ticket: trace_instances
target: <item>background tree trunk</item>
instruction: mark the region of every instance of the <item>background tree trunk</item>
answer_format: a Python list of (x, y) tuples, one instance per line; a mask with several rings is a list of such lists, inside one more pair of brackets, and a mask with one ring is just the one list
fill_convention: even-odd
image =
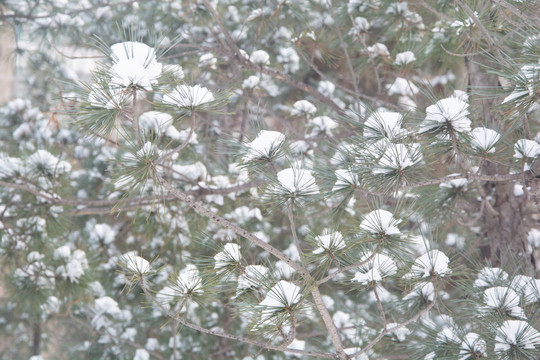
[(3, 104), (13, 99), (14, 77), (14, 65), (13, 61), (14, 41), (14, 34), (10, 27), (5, 27), (0, 30), (0, 74), (2, 74), (2, 85), (0, 88), (0, 104)]
[[(499, 266), (507, 264), (518, 256), (524, 260), (521, 264), (528, 271), (532, 270), (531, 258), (527, 254), (527, 228), (524, 220), (525, 196), (515, 197), (513, 182), (487, 182), (482, 186), (486, 196), (493, 198), (490, 202), (494, 211), (486, 209), (482, 216), (482, 220), (484, 228), (483, 235), (487, 237), (488, 243), (483, 250), (484, 256), (490, 261), (493, 266)], [(474, 118), (478, 120), (475, 126), (485, 125), (493, 129), (504, 131), (503, 125), (495, 108), (501, 103), (500, 98), (493, 96), (476, 96), (471, 99), (471, 107)], [(487, 72), (484, 66), (488, 65), (487, 59), (479, 54), (467, 59), (468, 77), (469, 86), (481, 92), (487, 92), (491, 89), (500, 86), (498, 77)], [(488, 161), (483, 164), (482, 173), (489, 175), (501, 175), (509, 173), (509, 168), (501, 164)]]

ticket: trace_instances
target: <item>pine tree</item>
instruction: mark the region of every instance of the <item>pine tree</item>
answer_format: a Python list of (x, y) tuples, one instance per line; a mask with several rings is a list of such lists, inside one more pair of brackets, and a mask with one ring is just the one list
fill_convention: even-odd
[[(2, 267), (0, 309), (0, 359), (180, 359), (184, 358), (239, 359), (329, 358), (334, 359), (533, 359), (540, 357), (540, 279), (536, 279), (540, 258), (539, 84), (540, 26), (535, 2), (496, 0), (490, 2), (413, 0), (404, 2), (378, 0), (218, 1), (121, 1), (20, 0), (0, 3), (3, 24), (15, 32), (16, 98), (0, 107), (0, 255)], [(73, 71), (78, 57), (90, 63), (92, 71)]]

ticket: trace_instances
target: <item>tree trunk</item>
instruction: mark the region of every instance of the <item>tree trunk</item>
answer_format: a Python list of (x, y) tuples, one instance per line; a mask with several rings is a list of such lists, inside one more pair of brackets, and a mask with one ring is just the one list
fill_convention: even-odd
[[(493, 210), (485, 209), (482, 218), (484, 228), (483, 234), (487, 237), (488, 243), (487, 247), (483, 249), (483, 253), (493, 266), (498, 266), (514, 262), (519, 258), (519, 265), (523, 264), (526, 270), (530, 270), (532, 264), (530, 258), (527, 254), (527, 229), (524, 220), (525, 196), (514, 197), (514, 182), (486, 182), (483, 186), (486, 196), (492, 198), (491, 202)], [(474, 117), (477, 121), (476, 126), (484, 125), (496, 130), (504, 130), (504, 124), (500, 123), (500, 119), (495, 109), (500, 103), (500, 99), (493, 96), (484, 96), (480, 95), (471, 98), (471, 107)], [(483, 66), (488, 65), (487, 58), (477, 55), (467, 59), (468, 79), (469, 85), (473, 90), (488, 91), (500, 86), (497, 75), (489, 74)], [(509, 174), (509, 167), (488, 161), (483, 165), (482, 172), (489, 175)]]
[(32, 350), (32, 354), (35, 355), (40, 355), (40, 351), (41, 351), (40, 347), (41, 335), (41, 326), (39, 322), (36, 322), (33, 326), (33, 333)]

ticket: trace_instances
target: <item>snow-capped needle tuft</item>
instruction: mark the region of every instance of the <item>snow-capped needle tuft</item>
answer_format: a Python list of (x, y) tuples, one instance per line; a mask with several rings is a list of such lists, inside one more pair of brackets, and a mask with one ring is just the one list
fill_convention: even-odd
[[(352, 280), (358, 282), (362, 284), (367, 284), (380, 281), (384, 278), (396, 274), (397, 270), (397, 266), (393, 259), (386, 255), (382, 254), (375, 254), (367, 263), (359, 267), (357, 272)], [(366, 254), (359, 260), (364, 261), (368, 259), (372, 254)]]
[(512, 347), (523, 349), (535, 349), (535, 347), (540, 345), (540, 333), (525, 321), (521, 320), (506, 320), (497, 330), (495, 341), (495, 352), (504, 352), (511, 351)]
[(406, 65), (415, 61), (416, 61), (416, 57), (412, 51), (404, 51), (406, 52), (399, 53), (396, 55), (396, 59), (394, 63), (395, 65), (402, 66)]
[(317, 110), (317, 108), (310, 102), (306, 100), (299, 100), (294, 103), (293, 108), (291, 111), (291, 115), (296, 116), (300, 116), (304, 115), (309, 116), (314, 114)]
[(484, 267), (479, 273), (477, 278), (474, 283), (474, 287), (488, 287), (495, 286), (499, 283), (504, 282), (508, 279), (508, 274), (503, 270), (499, 268), (493, 267)]
[(405, 278), (416, 277), (430, 277), (435, 275), (443, 277), (452, 273), (451, 269), (449, 267), (449, 258), (442, 252), (438, 250), (432, 250), (427, 253), (417, 258), (414, 264), (413, 264), (410, 272), (404, 276)]
[(270, 308), (281, 308), (290, 307), (298, 303), (301, 299), (300, 288), (294, 284), (288, 281), (282, 280), (272, 287), (268, 293), (263, 301), (258, 305), (263, 306)]
[(193, 294), (203, 294), (202, 284), (202, 280), (199, 274), (199, 270), (193, 265), (189, 264), (179, 273), (176, 282), (176, 286), (179, 291), (179, 295), (183, 296), (187, 296)]
[(407, 135), (407, 131), (401, 128), (403, 117), (400, 113), (394, 112), (375, 112), (365, 121), (363, 135), (367, 138), (387, 138), (391, 140), (402, 138)]
[(540, 153), (540, 144), (533, 140), (521, 139), (516, 142), (514, 146), (514, 157), (519, 159), (530, 158), (536, 158)]
[(469, 132), (471, 129), (471, 120), (467, 117), (470, 113), (468, 109), (468, 103), (458, 98), (451, 97), (440, 100), (435, 104), (430, 106), (426, 109), (426, 116), (424, 121), (420, 125), (420, 133), (431, 131), (443, 125), (447, 126), (452, 130), (456, 132)]
[(243, 161), (249, 161), (263, 159), (272, 159), (278, 152), (285, 140), (285, 135), (279, 132), (275, 131), (261, 130), (257, 135), (257, 136), (252, 142), (245, 144), (248, 148), (248, 153), (243, 157)]
[(167, 94), (163, 95), (163, 102), (166, 104), (176, 106), (182, 108), (187, 108), (191, 109), (214, 101), (214, 97), (211, 91), (206, 88), (199, 85), (192, 86), (184, 85), (179, 85), (173, 90)]
[(486, 306), (479, 309), (484, 312), (491, 311), (495, 311), (498, 313), (502, 312), (514, 317), (522, 319), (526, 319), (525, 313), (523, 309), (519, 307), (520, 299), (519, 295), (513, 290), (507, 287), (497, 287), (493, 287), (489, 288), (484, 291), (484, 302)]
[(339, 232), (334, 232), (330, 233), (329, 229), (325, 229), (322, 234), (315, 238), (319, 247), (312, 252), (315, 254), (319, 254), (325, 252), (326, 250), (331, 251), (336, 251), (345, 248), (345, 243), (343, 239), (343, 235)]
[(483, 127), (479, 127), (471, 130), (471, 143), (473, 148), (490, 153), (495, 152), (495, 145), (500, 139), (500, 134), (494, 130)]
[(375, 235), (397, 235), (401, 234), (401, 233), (397, 226), (402, 221), (399, 219), (395, 219), (391, 212), (384, 210), (380, 209), (371, 212), (365, 216), (360, 225), (361, 229)]
[(236, 265), (240, 263), (242, 256), (240, 252), (240, 246), (234, 243), (226, 243), (222, 252), (217, 253), (214, 257), (215, 262), (214, 269), (220, 269), (232, 265)]
[(142, 257), (138, 256), (133, 252), (129, 252), (120, 257), (120, 262), (130, 271), (139, 274), (144, 274), (150, 271), (150, 263)]
[(157, 84), (158, 78), (161, 74), (163, 65), (157, 62), (154, 49), (142, 43), (136, 42), (124, 42), (115, 44), (111, 46), (113, 65), (110, 70), (112, 77), (112, 83), (119, 86), (126, 87), (138, 87), (148, 91), (152, 91), (152, 85)]
[(292, 194), (301, 195), (315, 195), (319, 193), (319, 189), (315, 182), (314, 178), (308, 170), (303, 169), (299, 169), (287, 168), (277, 173), (277, 178), (281, 186), (288, 192)]

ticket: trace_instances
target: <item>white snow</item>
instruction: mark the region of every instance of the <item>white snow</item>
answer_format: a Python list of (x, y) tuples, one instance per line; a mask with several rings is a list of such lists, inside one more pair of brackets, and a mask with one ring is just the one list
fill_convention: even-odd
[(540, 280), (528, 276), (522, 275), (516, 275), (512, 280), (509, 286), (519, 294), (523, 297), (524, 304), (528, 304), (535, 303), (540, 301)]
[(329, 97), (330, 96), (334, 93), (336, 86), (331, 81), (323, 80), (319, 82), (317, 90), (323, 94), (324, 95)]
[(310, 115), (314, 114), (317, 110), (317, 108), (310, 102), (306, 100), (299, 100), (299, 101), (294, 102), (293, 109), (291, 109), (291, 115), (295, 116)]
[(151, 86), (157, 84), (157, 79), (161, 74), (163, 65), (157, 62), (154, 49), (142, 43), (136, 42), (124, 42), (115, 44), (111, 46), (113, 65), (111, 68), (112, 82), (113, 84), (125, 87), (134, 86), (142, 88), (148, 91), (152, 90)]
[(242, 88), (245, 89), (252, 89), (256, 87), (259, 83), (260, 81), (260, 77), (255, 75), (252, 75), (243, 81)]
[[(514, 89), (512, 93), (505, 98), (502, 103), (512, 102), (515, 99), (525, 96), (535, 96), (538, 81), (540, 72), (540, 64), (528, 64), (521, 67), (520, 72), (514, 77), (514, 81), (519, 84)], [(517, 107), (520, 104), (516, 104)]]
[(282, 187), (287, 191), (291, 193), (306, 195), (315, 195), (319, 193), (319, 189), (316, 183), (314, 178), (308, 170), (302, 169), (298, 169), (289, 168), (282, 170), (277, 173), (277, 178)]
[(59, 259), (66, 259), (70, 257), (71, 255), (71, 250), (69, 246), (70, 245), (63, 245), (55, 250), (53, 255), (54, 259), (58, 260)]
[(115, 300), (108, 296), (104, 296), (100, 298), (99, 298), (94, 301), (94, 308), (98, 315), (99, 314), (105, 314), (116, 315), (120, 313), (120, 309), (117, 302)]
[(35, 153), (28, 157), (27, 161), (27, 165), (29, 169), (33, 172), (37, 172), (41, 173), (45, 175), (62, 174), (71, 170), (71, 164), (65, 161), (59, 159), (47, 151), (42, 149), (35, 152)]
[(405, 278), (416, 277), (430, 277), (434, 275), (443, 276), (453, 273), (449, 267), (449, 258), (442, 252), (438, 250), (432, 250), (427, 253), (417, 258), (411, 268), (411, 271), (404, 276)]
[(215, 68), (215, 64), (217, 63), (217, 58), (211, 53), (206, 53), (200, 56), (200, 57), (198, 66), (202, 68), (207, 67)]
[(240, 251), (240, 246), (234, 243), (226, 243), (223, 250), (214, 256), (215, 263), (214, 268), (219, 269), (226, 267), (230, 265), (235, 265), (239, 264), (242, 258)]
[(56, 269), (56, 273), (63, 278), (71, 282), (78, 283), (80, 277), (84, 275), (85, 271), (88, 270), (88, 263), (85, 252), (78, 249), (73, 252), (70, 257), (65, 260), (65, 265), (61, 265)]
[(261, 301), (259, 305), (267, 308), (265, 311), (275, 312), (277, 310), (271, 308), (278, 308), (277, 311), (288, 306), (292, 306), (298, 303), (301, 299), (300, 288), (291, 282), (283, 280), (280, 280), (277, 284), (273, 286), (267, 294), (263, 301)]
[(296, 50), (292, 47), (279, 48), (279, 54), (276, 58), (277, 62), (282, 63), (284, 69), (286, 73), (294, 73), (299, 70), (300, 58)]
[[(440, 188), (459, 189), (467, 189), (468, 181), (466, 178), (456, 178), (440, 184), (439, 186)], [(448, 176), (461, 175), (459, 174), (451, 174)]]
[(105, 88), (97, 84), (93, 84), (88, 95), (88, 101), (91, 106), (99, 108), (111, 110), (116, 109), (120, 109), (126, 106), (131, 102), (132, 96), (132, 92), (126, 91), (122, 88), (116, 87)]
[(528, 234), (528, 241), (531, 247), (536, 248), (540, 248), (540, 230), (534, 228), (530, 230)]
[(424, 157), (420, 151), (420, 145), (415, 143), (409, 145), (401, 144), (387, 143), (383, 154), (378, 163), (378, 166), (373, 168), (373, 174), (386, 174), (405, 169), (421, 162)]
[(516, 142), (514, 146), (514, 157), (519, 159), (528, 158), (536, 158), (540, 153), (540, 144), (533, 140), (521, 139)]
[(370, 26), (369, 22), (366, 18), (362, 17), (356, 17), (354, 20), (353, 26), (349, 32), (350, 35), (359, 35), (366, 32), (370, 30)]
[(354, 173), (349, 169), (339, 169), (334, 172), (337, 180), (332, 189), (332, 191), (336, 191), (356, 186), (359, 184), (359, 180), (358, 175)]
[(397, 66), (402, 66), (413, 62), (416, 61), (416, 57), (412, 51), (407, 51), (396, 54), (396, 58), (394, 64), (399, 65)]
[(270, 159), (274, 157), (283, 144), (285, 140), (285, 135), (277, 131), (261, 130), (257, 135), (257, 137), (251, 142), (246, 144), (248, 149), (248, 153), (243, 157), (243, 161), (249, 161), (261, 159)]
[(432, 302), (434, 299), (435, 293), (435, 289), (433, 283), (429, 282), (426, 283), (423, 282), (416, 284), (413, 290), (402, 299), (405, 300), (410, 300), (418, 297)]
[(186, 296), (190, 294), (201, 294), (204, 292), (202, 288), (202, 279), (200, 278), (199, 271), (194, 265), (189, 264), (179, 273), (175, 284), (179, 291), (181, 296)]
[(486, 151), (489, 153), (495, 152), (495, 148), (494, 145), (498, 142), (501, 137), (499, 133), (494, 130), (483, 127), (474, 128), (471, 132), (471, 143), (473, 147), (479, 150)]
[(477, 278), (474, 283), (474, 287), (491, 287), (495, 285), (499, 282), (505, 282), (508, 278), (508, 274), (503, 270), (499, 268), (493, 267), (484, 267), (479, 273)]
[(170, 137), (175, 140), (178, 140), (179, 134), (178, 130), (172, 125), (173, 121), (173, 118), (170, 114), (156, 111), (149, 111), (140, 115), (139, 120), (139, 126), (141, 130), (148, 132), (152, 131), (158, 135), (166, 135)]
[[(406, 338), (411, 332), (407, 327), (403, 326), (399, 328), (396, 327), (400, 324), (396, 323), (388, 323), (385, 327), (391, 331), (389, 333), (394, 335), (397, 339), (397, 340), (401, 342), (405, 341)], [(397, 329), (392, 329), (395, 328)]]
[(134, 356), (133, 360), (150, 360), (150, 355), (147, 350), (143, 349), (137, 349)]
[(146, 274), (150, 269), (150, 263), (142, 257), (136, 255), (136, 251), (132, 251), (127, 253), (120, 257), (119, 261), (125, 265), (129, 271), (140, 274)]
[(175, 64), (165, 64), (167, 65), (163, 65), (163, 71), (169, 73), (174, 76), (176, 81), (181, 80), (185, 77), (185, 74), (183, 69), (182, 66)]
[[(352, 281), (356, 281), (362, 284), (367, 284), (380, 281), (384, 278), (396, 274), (397, 270), (397, 266), (393, 259), (386, 255), (377, 253), (374, 257), (365, 264), (359, 267)], [(369, 258), (372, 254), (365, 254), (359, 261), (364, 261)]]
[(481, 311), (495, 311), (499, 312), (499, 310), (509, 314), (510, 315), (517, 318), (526, 319), (526, 317), (523, 309), (519, 307), (520, 299), (519, 295), (513, 290), (507, 287), (492, 287), (485, 290), (483, 296), (486, 307), (481, 308)]
[(402, 221), (399, 219), (395, 219), (392, 213), (385, 210), (379, 209), (371, 212), (365, 216), (360, 225), (361, 229), (373, 234), (392, 235), (397, 235), (401, 234), (401, 233), (397, 226)]
[(206, 88), (199, 85), (192, 86), (184, 85), (179, 85), (169, 93), (163, 96), (163, 102), (170, 105), (177, 106), (183, 108), (192, 108), (209, 103), (214, 101), (214, 97), (211, 91)]
[(270, 56), (269, 55), (266, 51), (262, 50), (255, 50), (251, 55), (249, 58), (251, 62), (261, 66), (266, 65), (269, 63)]
[(377, 43), (375, 44), (367, 47), (367, 51), (373, 56), (376, 57), (378, 56), (387, 57), (391, 56), (386, 45), (381, 43)]
[(399, 139), (407, 135), (407, 131), (401, 128), (403, 116), (399, 113), (395, 112), (375, 112), (365, 121), (364, 125), (363, 136), (367, 138), (376, 138), (385, 137), (391, 140)]
[(264, 266), (260, 265), (249, 265), (245, 267), (243, 274), (239, 276), (237, 290), (241, 290), (246, 289), (253, 287), (259, 287), (263, 285), (265, 277), (270, 270)]
[(504, 352), (510, 350), (512, 346), (514, 346), (523, 349), (535, 349), (535, 347), (540, 345), (540, 333), (525, 321), (519, 320), (506, 320), (497, 330), (495, 341), (495, 352)]
[(309, 123), (313, 128), (311, 135), (313, 137), (317, 136), (322, 134), (328, 136), (332, 136), (332, 130), (336, 129), (338, 125), (336, 121), (327, 116), (319, 116), (312, 119)]
[(388, 84), (386, 87), (389, 96), (397, 95), (406, 96), (412, 98), (420, 91), (418, 87), (408, 80), (400, 77), (397, 77), (392, 84)]
[(321, 235), (318, 235), (315, 239), (319, 247), (312, 252), (315, 254), (319, 254), (324, 252), (327, 250), (332, 251), (336, 251), (342, 249), (346, 247), (346, 245), (343, 239), (343, 235), (339, 232), (332, 232), (328, 229), (324, 229)]
[(446, 124), (452, 128), (455, 132), (469, 132), (471, 129), (471, 120), (467, 117), (470, 113), (468, 109), (468, 103), (459, 99), (454, 97), (442, 99), (435, 104), (430, 106), (426, 109), (426, 116), (424, 121), (420, 125), (420, 133), (429, 131), (441, 125)]
[(464, 337), (460, 346), (460, 351), (458, 360), (471, 360), (475, 359), (474, 355), (478, 356), (482, 356), (487, 359), (487, 346), (485, 340), (481, 339), (479, 334), (472, 332), (468, 332)]

